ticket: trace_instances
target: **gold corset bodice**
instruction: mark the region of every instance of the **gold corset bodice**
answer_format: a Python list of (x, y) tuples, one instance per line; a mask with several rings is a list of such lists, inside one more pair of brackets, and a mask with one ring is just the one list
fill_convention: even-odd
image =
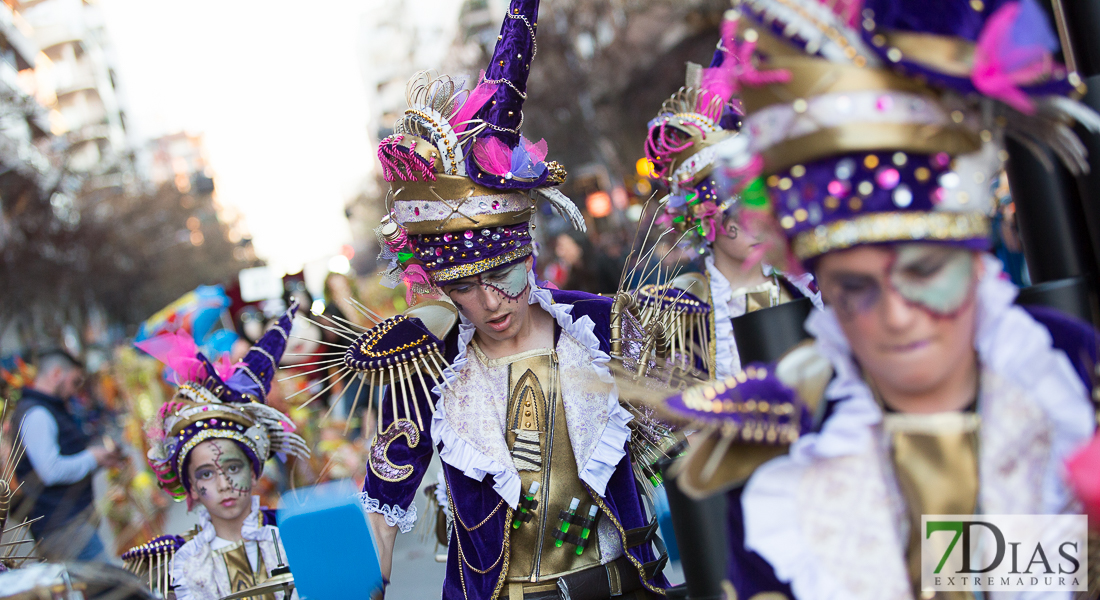
[[(560, 388), (561, 384), (556, 353), (550, 349), (540, 349), (498, 359), (488, 359), (476, 349), (479, 356), (491, 368), (508, 368), (509, 390), (505, 438), (521, 478), (522, 493), (525, 497), (533, 482), (538, 481), (541, 486), (534, 498), (539, 502), (530, 520), (511, 530), (509, 563), (506, 582), (523, 584), (533, 592), (541, 581), (552, 587), (554, 579), (601, 563), (596, 531), (590, 533), (588, 547), (578, 556), (576, 546), (566, 543), (557, 548), (553, 534), (560, 526), (559, 511), (568, 509), (573, 497), (581, 500), (576, 514), (587, 516), (592, 500), (579, 477), (576, 461), (568, 433)], [(571, 526), (569, 533), (581, 534), (576, 526)]]

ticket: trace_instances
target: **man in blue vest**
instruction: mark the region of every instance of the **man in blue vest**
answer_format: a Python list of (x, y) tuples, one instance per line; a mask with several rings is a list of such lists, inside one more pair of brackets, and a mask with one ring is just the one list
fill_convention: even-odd
[(83, 379), (83, 365), (75, 358), (62, 350), (45, 352), (39, 358), (37, 375), (31, 387), (24, 388), (14, 416), (15, 423), (22, 422), (22, 440), (27, 451), (16, 468), (27, 502), (22, 509), (30, 519), (40, 518), (31, 525), (31, 532), (40, 543), (39, 552), (49, 560), (105, 560), (103, 541), (97, 535), (92, 482), (93, 473), (101, 466), (117, 466), (125, 460), (120, 452), (99, 446), (89, 447), (90, 439), (69, 410), (69, 399), (76, 393)]

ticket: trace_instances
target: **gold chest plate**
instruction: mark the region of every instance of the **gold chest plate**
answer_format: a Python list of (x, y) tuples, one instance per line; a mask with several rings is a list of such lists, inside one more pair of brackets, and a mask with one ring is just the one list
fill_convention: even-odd
[(535, 584), (554, 580), (560, 576), (601, 564), (596, 532), (590, 532), (590, 545), (578, 556), (575, 546), (565, 543), (559, 548), (552, 533), (560, 526), (559, 511), (567, 509), (573, 497), (581, 500), (577, 513), (586, 515), (592, 501), (580, 478), (567, 427), (556, 353), (548, 348), (488, 361), (489, 367), (508, 367), (509, 395), (505, 438), (521, 478), (522, 492), (525, 496), (533, 483), (538, 480), (540, 487), (534, 498), (539, 502), (530, 520), (511, 530), (509, 565), (506, 582)]

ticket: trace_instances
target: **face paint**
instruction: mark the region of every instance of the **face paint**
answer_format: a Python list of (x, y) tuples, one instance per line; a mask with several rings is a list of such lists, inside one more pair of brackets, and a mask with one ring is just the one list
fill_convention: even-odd
[(974, 267), (972, 255), (968, 250), (925, 244), (905, 244), (898, 247), (895, 262), (890, 271), (890, 283), (903, 298), (920, 305), (937, 315), (950, 315), (962, 307), (969, 297), (972, 286)]
[(214, 440), (216, 458), (215, 463), (216, 467), (231, 489), (243, 495), (251, 492), (252, 484), (252, 473), (250, 467), (250, 462), (248, 458), (237, 444), (228, 440)]
[(525, 262), (520, 262), (505, 268), (487, 272), (478, 276), (481, 285), (494, 289), (510, 300), (514, 301), (518, 299), (529, 286), (528, 271)]
[(444, 291), (461, 310), (460, 299), (478, 286), (494, 290), (506, 300), (515, 301), (520, 298), (529, 286), (527, 266), (525, 262), (519, 262), (512, 265), (491, 271), (444, 286)]
[(843, 274), (834, 278), (836, 292), (832, 302), (840, 317), (846, 319), (871, 310), (878, 304), (886, 286), (894, 289), (904, 299), (938, 316), (949, 316), (964, 306), (973, 287), (974, 266), (971, 252), (967, 250), (930, 244), (913, 243), (897, 245), (893, 250), (895, 257), (886, 273), (886, 282), (874, 276), (863, 274)]

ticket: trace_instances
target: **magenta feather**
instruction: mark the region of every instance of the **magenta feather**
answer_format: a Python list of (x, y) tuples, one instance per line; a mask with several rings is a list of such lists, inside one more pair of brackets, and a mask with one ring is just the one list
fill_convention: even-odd
[(480, 138), (473, 144), (473, 154), (478, 165), (485, 171), (494, 175), (503, 176), (511, 170), (512, 149), (499, 139), (492, 136), (488, 137)]
[(199, 351), (191, 335), (181, 331), (174, 333), (166, 333), (135, 343), (136, 347), (149, 354), (164, 364), (171, 372), (169, 377), (174, 379), (177, 384), (205, 379), (206, 375), (205, 367), (202, 361), (198, 359)]
[(468, 123), (473, 117), (497, 91), (499, 84), (487, 83), (483, 70), (479, 78), (479, 83), (471, 92), (465, 101), (449, 120), (452, 128), (456, 133), (460, 133), (468, 127)]
[(722, 22), (720, 30), (721, 38), (720, 45), (725, 54), (721, 65), (703, 69), (701, 84), (702, 89), (721, 98), (724, 103), (728, 103), (737, 91), (737, 73), (738, 59), (733, 52), (736, 47), (735, 36), (738, 24), (736, 20), (726, 19)]

